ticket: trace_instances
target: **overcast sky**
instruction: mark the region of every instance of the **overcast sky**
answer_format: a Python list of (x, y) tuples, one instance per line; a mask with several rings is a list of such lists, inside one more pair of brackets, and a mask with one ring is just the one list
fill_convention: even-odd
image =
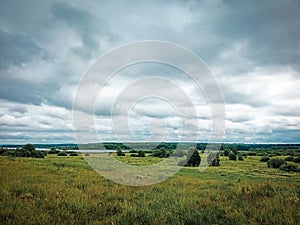
[[(112, 49), (130, 42), (145, 40), (161, 40), (175, 43), (191, 50), (204, 60), (214, 75), (224, 95), (226, 122), (225, 142), (234, 142), (261, 143), (270, 142), (291, 143), (300, 142), (300, 4), (299, 0), (239, 1), (212, 0), (198, 1), (120, 1), (76, 0), (72, 1), (8, 0), (0, 0), (0, 143), (74, 143), (72, 116), (72, 108), (77, 86), (86, 71), (98, 58)], [(184, 74), (177, 69), (155, 63), (134, 65), (119, 71), (108, 83), (96, 104), (95, 122), (99, 139), (91, 140), (86, 129), (86, 142), (113, 141), (118, 140), (113, 128), (118, 126), (118, 137), (122, 141), (151, 141), (156, 140), (179, 141), (180, 137), (200, 135), (198, 141), (205, 141), (209, 139), (212, 120), (209, 105), (203, 93), (195, 88), (190, 80), (184, 79)], [(167, 97), (174, 98), (178, 92), (173, 90), (177, 84), (193, 102), (197, 112), (198, 129), (191, 121), (188, 131), (180, 132), (182, 122), (189, 124), (185, 117), (177, 113), (187, 105), (181, 104), (180, 108), (176, 108), (175, 103), (163, 98), (148, 97), (135, 103), (128, 113), (124, 114), (117, 106), (113, 113), (111, 108), (120, 93), (125, 93), (129, 86), (137, 96), (143, 90), (149, 88), (157, 90), (159, 96), (163, 91)], [(131, 83), (146, 76), (158, 76), (167, 79), (158, 83), (150, 82)], [(112, 126), (111, 113), (120, 121), (128, 120), (130, 132), (117, 125)], [(130, 95), (118, 100), (121, 105), (129, 104)], [(82, 110), (82, 116), (92, 113)], [(167, 84), (171, 80), (174, 84)], [(160, 134), (163, 128), (164, 135)]]

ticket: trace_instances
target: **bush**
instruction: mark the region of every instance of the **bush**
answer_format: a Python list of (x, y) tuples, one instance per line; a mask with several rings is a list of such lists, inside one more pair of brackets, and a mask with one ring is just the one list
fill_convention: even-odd
[(225, 149), (224, 152), (224, 156), (228, 156), (230, 152), (230, 150), (229, 149)]
[(45, 157), (42, 151), (35, 151), (37, 150), (33, 151), (32, 150), (31, 157), (36, 158), (44, 158)]
[(238, 160), (243, 161), (245, 159), (240, 155), (238, 155)]
[(145, 157), (145, 152), (143, 150), (139, 150), (138, 155), (140, 157)]
[(27, 150), (31, 152), (36, 150), (34, 145), (29, 143), (29, 144), (24, 145), (22, 148), (22, 149)]
[(236, 154), (235, 154), (232, 152), (230, 152), (228, 156), (229, 160), (236, 160), (237, 157)]
[(132, 153), (131, 152), (130, 157), (139, 157), (139, 155), (137, 154)]
[(119, 146), (118, 147), (116, 152), (117, 154), (117, 156), (125, 156), (125, 152), (124, 154)]
[(68, 155), (70, 156), (78, 156), (78, 153), (77, 152), (73, 152)]
[(287, 172), (298, 172), (299, 170), (297, 166), (293, 164), (283, 163), (285, 164), (283, 164), (278, 168), (281, 170)]
[(17, 157), (31, 157), (32, 155), (32, 153), (28, 150), (21, 148), (23, 149), (18, 149), (16, 150), (14, 155)]
[(57, 150), (53, 147), (53, 149), (52, 147), (48, 153), (49, 154), (56, 154), (60, 152)]
[(68, 156), (67, 152), (63, 151), (61, 151), (56, 155), (59, 156)]
[(165, 149), (166, 148), (162, 148), (158, 151), (155, 151), (152, 155), (152, 156), (162, 158), (166, 158), (170, 156), (170, 152)]
[(289, 156), (287, 157), (283, 160), (288, 161), (292, 162), (294, 159), (294, 158), (295, 157)]
[(295, 158), (294, 158), (293, 162), (298, 163), (300, 163), (300, 156), (299, 156)]
[(212, 153), (207, 157), (207, 161), (208, 165), (213, 166), (220, 166), (220, 161), (218, 152), (216, 155), (216, 153)]
[(271, 168), (279, 168), (284, 162), (284, 160), (277, 158), (272, 158), (274, 159), (270, 159), (267, 163), (268, 167)]
[(258, 154), (255, 152), (248, 152), (248, 156), (256, 156)]
[(270, 159), (270, 157), (266, 156), (264, 156), (260, 158), (260, 162), (268, 162)]
[(191, 167), (199, 166), (201, 161), (201, 158), (199, 154), (198, 150), (191, 149), (189, 152), (188, 156), (190, 156), (190, 157), (186, 164), (184, 165), (187, 166), (193, 166)]

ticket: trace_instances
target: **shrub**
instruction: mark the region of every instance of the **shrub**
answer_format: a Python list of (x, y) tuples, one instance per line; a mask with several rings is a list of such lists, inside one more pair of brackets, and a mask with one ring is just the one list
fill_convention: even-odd
[(116, 152), (117, 154), (117, 156), (125, 156), (125, 152), (124, 154), (119, 146), (118, 147)]
[(266, 156), (264, 156), (260, 158), (260, 162), (268, 162), (270, 159), (270, 157)]
[(143, 150), (139, 150), (138, 155), (140, 157), (145, 157), (145, 152)]
[(248, 152), (248, 156), (256, 156), (258, 154), (255, 152)]
[(224, 152), (224, 156), (228, 156), (230, 152), (230, 150), (229, 149), (225, 149)]
[(274, 159), (270, 159), (267, 163), (268, 167), (271, 168), (279, 168), (284, 162), (284, 160), (277, 158), (272, 158)]
[(53, 149), (52, 147), (48, 153), (49, 154), (56, 154), (60, 152), (57, 150), (53, 147)]
[(287, 157), (283, 160), (288, 161), (292, 162), (294, 159), (294, 158), (295, 157), (289, 156)]
[(22, 148), (22, 149), (30, 151), (30, 152), (35, 151), (35, 146), (34, 145), (29, 143), (29, 144), (24, 145)]
[(21, 148), (23, 149), (17, 149), (15, 152), (15, 156), (18, 157), (31, 157), (32, 155), (32, 153), (28, 150)]
[(245, 159), (240, 155), (238, 155), (238, 160), (243, 161)]
[(191, 149), (189, 152), (188, 156), (190, 156), (190, 157), (186, 164), (184, 165), (187, 166), (193, 166), (191, 167), (199, 166), (201, 161), (201, 158), (198, 151), (196, 150)]
[(45, 157), (43, 153), (44, 152), (38, 151), (34, 150), (36, 151), (32, 151), (31, 153), (31, 157), (36, 158), (44, 158)]
[(63, 151), (61, 151), (56, 155), (59, 156), (68, 156), (67, 152)]
[(77, 152), (73, 152), (68, 155), (70, 156), (78, 156), (78, 153)]
[(235, 154), (232, 152), (230, 152), (228, 156), (229, 160), (236, 160), (237, 157), (236, 154)]
[(294, 158), (293, 162), (298, 163), (300, 163), (300, 156), (299, 156), (295, 158)]
[(281, 170), (287, 172), (298, 172), (299, 170), (297, 166), (293, 164), (283, 163), (285, 164), (283, 164), (278, 168)]
[(130, 157), (139, 157), (139, 155), (137, 154), (132, 153), (131, 152)]
[(213, 166), (220, 166), (220, 161), (218, 152), (217, 154), (215, 153), (211, 153), (207, 158), (208, 165)]
[(162, 148), (158, 151), (155, 151), (152, 155), (152, 156), (162, 158), (166, 158), (170, 156), (170, 152), (165, 149), (166, 148)]

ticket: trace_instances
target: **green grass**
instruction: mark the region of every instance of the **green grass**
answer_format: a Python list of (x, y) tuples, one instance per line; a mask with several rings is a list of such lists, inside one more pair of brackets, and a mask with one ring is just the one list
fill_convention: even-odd
[[(164, 182), (155, 185), (140, 187), (133, 187), (116, 184), (104, 178), (94, 171), (81, 156), (75, 157), (60, 157), (49, 155), (44, 159), (0, 157), (0, 224), (7, 224), (299, 224), (300, 218), (300, 173), (288, 173), (275, 169), (267, 168), (266, 163), (259, 162), (260, 156), (247, 157), (244, 161), (229, 161), (226, 157), (221, 157), (221, 167), (208, 167), (203, 173), (196, 168), (184, 168), (174, 176)], [(136, 158), (125, 156), (119, 160), (135, 165), (148, 165), (162, 160), (154, 157)]]

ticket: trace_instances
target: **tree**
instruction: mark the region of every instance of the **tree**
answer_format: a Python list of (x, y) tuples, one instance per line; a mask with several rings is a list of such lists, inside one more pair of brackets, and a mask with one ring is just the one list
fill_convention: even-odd
[(232, 152), (230, 152), (228, 156), (229, 160), (236, 160), (237, 157), (236, 154), (235, 154)]
[(145, 157), (145, 152), (143, 150), (139, 150), (138, 155), (140, 157)]
[(224, 152), (224, 156), (228, 156), (230, 152), (230, 150), (229, 149), (225, 149)]
[(213, 153), (209, 154), (209, 155), (207, 159), (208, 165), (213, 166), (220, 166), (220, 161), (218, 152), (216, 155), (216, 153)]
[(274, 158), (270, 159), (267, 163), (268, 167), (271, 168), (279, 168), (284, 162), (284, 160), (282, 159), (277, 158)]
[(270, 160), (270, 157), (266, 156), (262, 156), (260, 159), (260, 162), (266, 162)]
[(243, 155), (238, 155), (238, 160), (243, 161), (245, 159), (241, 156)]
[[(188, 155), (189, 157), (190, 155), (192, 156), (190, 158), (189, 160), (187, 161), (186, 166), (193, 166), (191, 167), (199, 166), (201, 161), (201, 158), (198, 151), (193, 149), (191, 149)], [(193, 152), (192, 155), (191, 152)]]
[(236, 155), (238, 155), (238, 151), (236, 146), (234, 145), (232, 148), (232, 152)]
[(117, 154), (117, 156), (125, 156), (125, 153), (123, 153), (120, 146), (118, 146), (116, 150)]
[(278, 168), (281, 170), (287, 172), (298, 172), (299, 170), (297, 166), (293, 164), (289, 164), (285, 162), (286, 163), (284, 163)]
[(298, 163), (300, 163), (300, 156), (299, 156), (295, 158), (294, 158), (293, 162)]
[(36, 150), (34, 145), (29, 143), (25, 145), (22, 147), (22, 149), (27, 150), (31, 152), (35, 151)]
[(60, 151), (57, 151), (53, 146), (48, 153), (49, 154), (56, 154)]

